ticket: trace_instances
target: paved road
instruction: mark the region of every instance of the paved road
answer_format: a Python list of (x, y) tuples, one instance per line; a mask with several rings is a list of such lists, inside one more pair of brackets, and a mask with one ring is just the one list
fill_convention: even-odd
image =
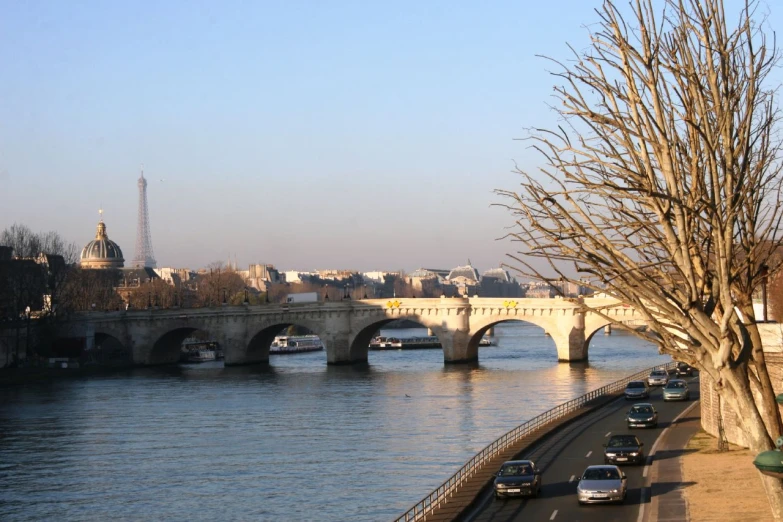
[[(477, 509), (465, 518), (474, 522), (541, 521), (623, 521), (642, 521), (642, 506), (649, 507), (650, 497), (649, 466), (656, 441), (661, 434), (679, 414), (699, 398), (698, 377), (687, 378), (690, 390), (690, 400), (682, 402), (663, 402), (661, 388), (653, 388), (649, 402), (653, 403), (659, 414), (659, 426), (654, 429), (627, 429), (624, 415), (633, 403), (646, 401), (628, 401), (620, 399), (575, 421), (527, 452), (521, 458), (533, 459), (542, 470), (543, 487), (541, 497), (536, 499), (494, 499), (490, 490), (482, 497)], [(624, 466), (628, 481), (628, 495), (624, 505), (597, 505), (579, 506), (576, 497), (576, 487), (577, 479), (588, 465), (603, 464), (603, 445), (611, 434), (634, 433), (644, 444), (645, 453), (648, 457), (646, 466)]]

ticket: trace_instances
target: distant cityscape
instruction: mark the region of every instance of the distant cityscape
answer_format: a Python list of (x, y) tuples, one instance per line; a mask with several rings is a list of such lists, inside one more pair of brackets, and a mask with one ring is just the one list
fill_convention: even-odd
[(59, 306), (64, 311), (213, 306), (221, 304), (250, 304), (286, 302), (292, 294), (306, 294), (317, 301), (346, 299), (456, 297), (474, 296), (547, 298), (559, 295), (574, 297), (588, 293), (586, 287), (566, 281), (546, 282), (518, 282), (506, 268), (496, 267), (481, 272), (470, 263), (449, 268), (420, 268), (411, 272), (378, 270), (365, 272), (347, 269), (282, 270), (269, 263), (248, 264), (247, 269), (240, 269), (236, 259), (213, 263), (209, 267), (196, 270), (189, 267), (158, 267), (152, 245), (147, 200), (147, 182), (142, 171), (137, 183), (139, 193), (136, 250), (133, 260), (126, 266), (122, 247), (110, 239), (102, 210), (94, 238), (82, 247), (77, 261), (64, 250), (63, 246), (49, 245), (52, 233), (40, 237), (21, 227), (11, 234), (6, 233), (6, 242), (15, 244), (0, 245), (0, 266), (10, 283), (0, 297), (3, 308), (16, 311), (5, 315), (16, 316), (20, 310), (47, 311)]

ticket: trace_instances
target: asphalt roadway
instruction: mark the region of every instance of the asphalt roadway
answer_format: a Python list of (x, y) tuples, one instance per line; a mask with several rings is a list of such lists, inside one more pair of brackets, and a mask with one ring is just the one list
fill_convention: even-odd
[[(533, 460), (542, 471), (542, 492), (540, 498), (526, 499), (495, 499), (490, 488), (481, 494), (474, 509), (464, 516), (463, 520), (474, 522), (543, 521), (594, 521), (643, 522), (644, 508), (650, 505), (651, 493), (649, 474), (652, 454), (659, 436), (683, 411), (699, 398), (698, 377), (686, 377), (690, 391), (690, 399), (686, 401), (663, 402), (661, 387), (652, 387), (649, 400), (628, 400), (621, 398), (578, 419), (550, 435), (517, 458)], [(612, 434), (634, 434), (644, 443), (645, 465), (626, 465), (621, 467), (627, 476), (628, 493), (624, 505), (601, 504), (580, 506), (577, 501), (576, 488), (579, 477), (588, 465), (603, 464), (603, 445)], [(659, 413), (658, 428), (627, 428), (625, 415), (632, 405), (639, 402), (651, 402)]]

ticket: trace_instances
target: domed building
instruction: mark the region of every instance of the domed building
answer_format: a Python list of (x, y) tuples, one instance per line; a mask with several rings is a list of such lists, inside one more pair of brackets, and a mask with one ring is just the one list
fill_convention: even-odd
[(96, 269), (121, 269), (124, 265), (124, 260), (122, 252), (119, 246), (108, 238), (106, 231), (106, 226), (101, 218), (97, 226), (97, 232), (94, 240), (89, 242), (82, 250), (80, 258), (80, 265), (83, 268)]

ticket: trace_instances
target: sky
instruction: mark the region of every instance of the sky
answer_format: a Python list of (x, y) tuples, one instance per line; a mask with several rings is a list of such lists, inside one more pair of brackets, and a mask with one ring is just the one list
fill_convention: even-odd
[(232, 256), (242, 268), (251, 263), (272, 263), (280, 270), (349, 269), (364, 271), (447, 268), (470, 262), (482, 271), (510, 262), (517, 245), (504, 238), (514, 221), (495, 189), (515, 190), (520, 180), (514, 165), (531, 170), (541, 161), (519, 140), (533, 126), (553, 126), (551, 66), (537, 54), (568, 59), (568, 42), (578, 49), (588, 46), (587, 25), (596, 23), (595, 0), (469, 2), (465, 1), (194, 1), (0, 1), (0, 229), (19, 222), (36, 231), (54, 230), (80, 246), (92, 240), (102, 207), (109, 237), (120, 245), (127, 262), (135, 256), (139, 174), (142, 164), (147, 182), (152, 245), (159, 266), (199, 268)]

